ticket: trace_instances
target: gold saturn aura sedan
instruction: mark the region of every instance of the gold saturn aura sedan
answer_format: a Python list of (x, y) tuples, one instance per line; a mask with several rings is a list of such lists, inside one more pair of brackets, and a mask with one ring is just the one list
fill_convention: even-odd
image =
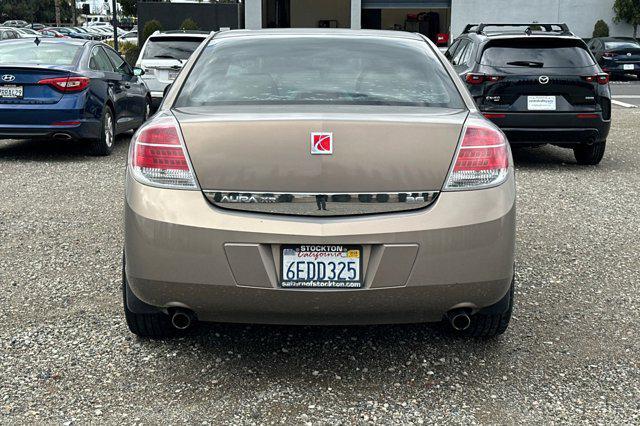
[(450, 65), (429, 40), (418, 34), (378, 31), (290, 29), (285, 30), (227, 31), (211, 35), (193, 54), (165, 96), (158, 113), (132, 137), (126, 177), (125, 233), (123, 290), (125, 314), (130, 330), (140, 336), (161, 338), (188, 328), (197, 321), (286, 324), (369, 324), (443, 321), (452, 331), (470, 336), (494, 336), (506, 331), (514, 304), (515, 184), (510, 148), (503, 133), (479, 114), (469, 93)]

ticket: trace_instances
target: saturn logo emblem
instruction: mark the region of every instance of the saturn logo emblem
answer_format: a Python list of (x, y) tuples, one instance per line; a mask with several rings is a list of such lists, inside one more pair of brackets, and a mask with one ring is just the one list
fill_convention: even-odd
[(329, 132), (311, 132), (311, 154), (320, 155), (329, 155), (333, 154), (333, 134)]
[(15, 76), (13, 75), (6, 74), (1, 77), (3, 82), (13, 82), (15, 80)]
[(548, 84), (550, 80), (548, 76), (544, 76), (544, 75), (538, 78), (539, 83), (543, 85)]

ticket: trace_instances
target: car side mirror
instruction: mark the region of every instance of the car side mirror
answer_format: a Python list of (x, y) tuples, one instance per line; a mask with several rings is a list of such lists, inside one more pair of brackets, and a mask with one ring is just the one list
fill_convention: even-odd
[(138, 77), (144, 75), (145, 73), (145, 72), (142, 68), (136, 67), (134, 67), (133, 70), (133, 75)]

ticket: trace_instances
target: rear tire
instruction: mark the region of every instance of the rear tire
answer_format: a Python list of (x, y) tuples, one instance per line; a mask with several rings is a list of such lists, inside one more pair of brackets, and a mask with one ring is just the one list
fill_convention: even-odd
[(100, 137), (92, 141), (90, 147), (92, 155), (99, 156), (106, 156), (110, 155), (115, 144), (115, 125), (114, 114), (112, 110), (109, 106), (104, 106), (100, 126)]
[[(483, 309), (470, 317), (471, 321), (467, 329), (460, 331), (453, 330), (449, 324), (449, 328), (456, 334), (467, 337), (482, 338), (489, 338), (498, 336), (504, 333), (508, 328), (512, 314), (514, 297), (515, 279), (514, 279), (507, 294), (496, 304)], [(491, 312), (502, 305), (506, 303), (506, 310), (496, 313)]]
[(145, 107), (143, 120), (140, 126), (137, 127), (133, 129), (135, 133), (142, 125), (144, 125), (151, 115), (151, 107), (152, 109), (151, 99), (147, 97), (145, 101)]
[(604, 155), (606, 147), (606, 141), (596, 143), (579, 145), (573, 148), (575, 157), (578, 164), (583, 165), (596, 165), (600, 163)]
[(142, 338), (160, 339), (174, 336), (177, 332), (172, 325), (169, 316), (161, 312), (153, 313), (147, 313), (139, 314), (130, 310), (127, 303), (127, 291), (130, 293), (124, 267), (124, 260), (123, 263), (122, 282), (123, 302), (124, 310), (126, 322), (128, 327), (131, 332)]

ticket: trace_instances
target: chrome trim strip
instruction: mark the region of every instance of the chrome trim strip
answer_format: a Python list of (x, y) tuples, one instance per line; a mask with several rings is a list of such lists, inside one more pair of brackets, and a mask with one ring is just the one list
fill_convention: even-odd
[(361, 215), (408, 211), (424, 208), (433, 203), (440, 191), (425, 191), (370, 193), (296, 193), (274, 192), (254, 192), (203, 190), (204, 194), (209, 201), (217, 207), (239, 211), (273, 214), (303, 216), (319, 216), (323, 217)]

